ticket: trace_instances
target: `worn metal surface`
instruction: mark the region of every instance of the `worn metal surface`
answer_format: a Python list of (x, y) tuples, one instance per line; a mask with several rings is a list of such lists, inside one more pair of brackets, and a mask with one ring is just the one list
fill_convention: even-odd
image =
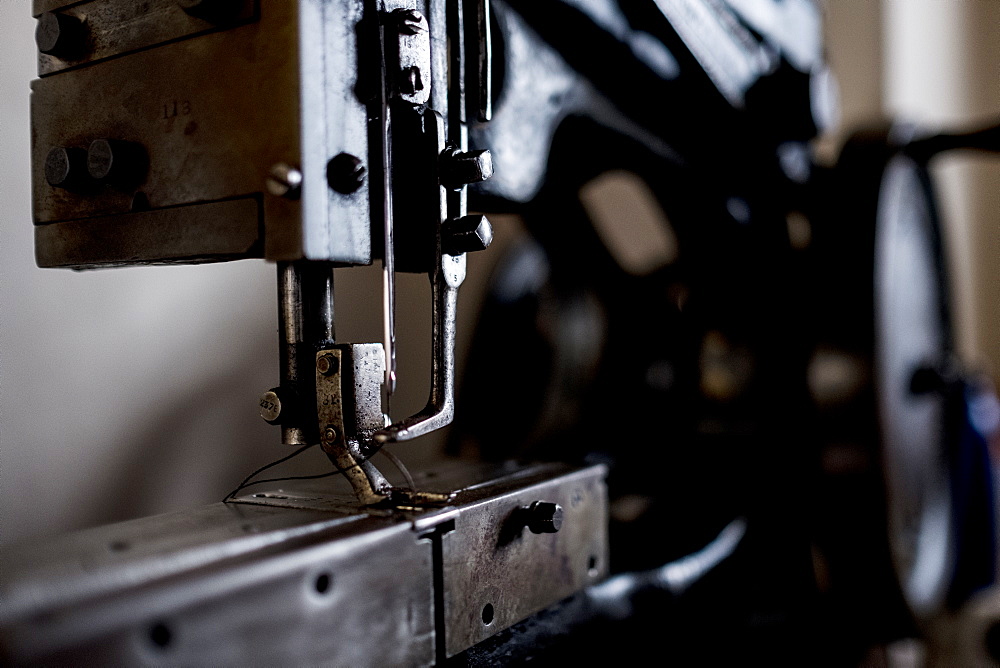
[[(447, 656), (456, 654), (602, 578), (607, 572), (606, 489), (601, 475), (593, 468), (555, 480), (541, 481), (522, 487), (514, 485), (501, 497), (472, 502), (454, 517), (455, 529), (443, 535), (444, 604)], [(563, 524), (558, 532), (535, 534), (521, 524), (520, 513), (537, 501), (558, 503), (564, 510)]]
[(314, 377), (316, 370), (316, 350), (332, 345), (335, 338), (333, 270), (329, 263), (293, 262), (278, 264), (278, 285), (281, 389), (283, 394), (282, 443), (289, 445), (301, 445), (318, 442), (315, 405), (316, 389)]
[(58, 665), (206, 665), (422, 665), (433, 661), (434, 626), (429, 611), (432, 601), (430, 549), (403, 521), (364, 515), (217, 504), (206, 508), (85, 531), (46, 545), (5, 551), (0, 600), (0, 649), (6, 662)]
[[(363, 264), (370, 262), (371, 250), (367, 184), (346, 195), (332, 190), (327, 183), (327, 164), (336, 154), (367, 155), (367, 119), (364, 102), (357, 95), (359, 77), (357, 27), (362, 17), (361, 3), (348, 0), (332, 3), (263, 3), (259, 20), (179, 40), (170, 41), (124, 55), (147, 30), (167, 30), (179, 25), (207, 26), (207, 21), (187, 15), (176, 3), (157, 0), (153, 9), (170, 6), (169, 16), (137, 14), (139, 5), (111, 0), (96, 0), (75, 6), (72, 11), (89, 11), (119, 50), (119, 57), (55, 73), (33, 82), (32, 111), (33, 202), (36, 225), (128, 214), (136, 207), (155, 210), (249, 196), (262, 198), (262, 246), (239, 256), (283, 260), (308, 259)], [(52, 148), (85, 149), (96, 139), (125, 141), (141, 147), (148, 158), (148, 172), (133, 183), (85, 183), (73, 189), (51, 187), (44, 176), (46, 159)], [(302, 174), (300, 198), (271, 194), (266, 187), (274, 165), (283, 165)], [(173, 260), (153, 237), (139, 248), (138, 262)], [(185, 233), (191, 243), (205, 232), (196, 215)], [(50, 257), (53, 253), (41, 248), (39, 256)], [(37, 13), (50, 8), (36, 3)]]
[[(79, 47), (66, 57), (44, 54), (39, 55), (39, 75), (44, 76), (69, 68), (96, 62), (107, 58), (158, 45), (166, 42), (196, 35), (219, 27), (216, 23), (191, 15), (183, 10), (177, 0), (150, 0), (140, 3), (130, 0), (93, 0), (79, 4), (64, 2), (50, 9), (59, 9), (59, 14), (80, 20), (85, 28), (79, 33)], [(222, 27), (254, 19), (256, 14), (255, 0), (239, 0), (231, 17)]]
[(362, 443), (368, 443), (373, 432), (383, 425), (381, 406), (381, 377), (384, 372), (384, 357), (380, 344), (356, 344), (337, 349), (322, 350), (316, 353), (316, 409), (321, 447), (348, 480), (358, 501), (367, 506), (386, 499), (390, 484), (373, 464), (363, 457)]
[(445, 254), (441, 256), (440, 269), (431, 276), (432, 309), (432, 373), (430, 397), (424, 409), (415, 415), (393, 424), (375, 434), (374, 438), (377, 443), (383, 444), (410, 440), (450, 424), (454, 415), (455, 359), (455, 345), (458, 289), (466, 275), (466, 254), (455, 256)]
[(463, 0), (464, 35), (466, 56), (465, 68), (467, 105), (466, 116), (470, 122), (488, 122), (492, 116), (492, 45), (490, 0)]
[[(526, 467), (446, 467), (417, 476), (420, 485), (458, 492), (453, 506), (427, 510), (364, 509), (332, 481), (250, 494), (229, 503), (89, 530), (37, 545), (0, 550), (0, 659), (14, 663), (134, 665), (431, 665), (485, 637), (603, 577), (607, 548), (604, 467), (574, 470), (558, 465)], [(520, 508), (540, 498), (557, 501), (567, 509), (560, 532), (541, 535), (508, 531), (505, 521)], [(495, 610), (492, 624), (483, 625), (482, 609), (488, 602)]]
[[(37, 264), (44, 267), (63, 267), (80, 268), (156, 262), (192, 262), (225, 260), (257, 255), (261, 253), (261, 241), (259, 236), (260, 202), (255, 197), (228, 201), (101, 217), (58, 224), (37, 226), (35, 230)], [(147, 250), (154, 245), (158, 252), (151, 257)]]

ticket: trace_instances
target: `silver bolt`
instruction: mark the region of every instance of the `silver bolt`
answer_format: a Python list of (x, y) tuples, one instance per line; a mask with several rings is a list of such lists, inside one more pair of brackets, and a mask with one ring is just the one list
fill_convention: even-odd
[(493, 163), (491, 154), (489, 150), (479, 150), (467, 152), (462, 152), (456, 149), (446, 150), (441, 156), (440, 167), (440, 178), (442, 185), (451, 188), (460, 188), (465, 185), (487, 181), (493, 174)]
[(269, 193), (277, 197), (284, 197), (290, 199), (296, 199), (300, 195), (303, 178), (302, 173), (297, 169), (285, 163), (277, 163), (272, 167), (266, 180), (266, 188)]
[(442, 251), (449, 255), (456, 256), (464, 253), (484, 250), (491, 244), (493, 237), (493, 229), (485, 215), (470, 215), (446, 221), (442, 228)]

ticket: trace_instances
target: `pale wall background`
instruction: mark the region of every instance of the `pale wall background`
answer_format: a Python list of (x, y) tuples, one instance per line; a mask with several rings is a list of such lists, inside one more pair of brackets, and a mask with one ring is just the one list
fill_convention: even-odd
[[(123, 269), (82, 273), (35, 268), (33, 259), (28, 166), (29, 137), (28, 86), (35, 73), (34, 21), (29, 17), (28, 0), (0, 1), (0, 543), (40, 537), (95, 524), (198, 505), (218, 500), (250, 470), (285, 453), (274, 430), (256, 418), (255, 397), (277, 381), (275, 280), (273, 266), (252, 261), (207, 266)], [(1000, 113), (998, 41), (1000, 2), (993, 0), (830, 0), (827, 4), (830, 59), (841, 80), (844, 127), (879, 117), (883, 109), (932, 123), (958, 122)], [(996, 166), (964, 157), (939, 167), (948, 191), (949, 248), (955, 263), (962, 350), (967, 360), (1000, 368), (998, 260), (1000, 253)], [(377, 293), (371, 276), (354, 273), (338, 279), (338, 333), (345, 341), (379, 339)], [(421, 306), (402, 315), (405, 396), (396, 405), (399, 415), (422, 404), (428, 371), (425, 360), (427, 317)], [(500, 249), (472, 259), (472, 280), (463, 291), (464, 339), (489, 266)], [(425, 298), (422, 284), (406, 283), (403, 304)], [(513, 223), (497, 220), (501, 242), (512, 234)], [(323, 463), (315, 457), (298, 468), (314, 470)]]

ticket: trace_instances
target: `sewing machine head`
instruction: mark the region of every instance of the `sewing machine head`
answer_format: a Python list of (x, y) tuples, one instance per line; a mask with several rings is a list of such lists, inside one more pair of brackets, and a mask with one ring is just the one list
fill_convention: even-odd
[[(475, 443), (488, 458), (526, 457), (609, 464), (611, 497), (636, 511), (614, 513), (619, 580), (593, 599), (648, 589), (677, 595), (723, 559), (765, 568), (770, 587), (794, 618), (802, 589), (816, 587), (801, 557), (822, 542), (838, 583), (836, 609), (854, 611), (876, 588), (884, 597), (853, 633), (860, 644), (882, 628), (879, 613), (925, 621), (993, 576), (937, 517), (961, 502), (941, 466), (968, 394), (944, 367), (951, 351), (942, 258), (926, 163), (936, 153), (958, 147), (996, 148), (996, 133), (900, 139), (898, 132), (852, 138), (836, 164), (819, 164), (808, 145), (836, 116), (835, 90), (822, 53), (820, 12), (811, 0), (652, 1), (414, 0), (34, 0), (40, 73), (32, 94), (33, 197), (38, 265), (70, 268), (261, 259), (277, 263), (281, 379), (260, 398), (260, 413), (290, 447), (319, 444), (351, 485), (355, 502), (330, 501), (318, 490), (237, 498), (245, 507), (343, 513), (375, 528), (347, 536), (337, 568), (371, 557), (364, 541), (388, 525), (408, 531), (382, 542), (377, 563), (391, 571), (393, 549), (423, 569), (399, 589), (418, 604), (386, 604), (399, 623), (383, 629), (401, 648), (373, 650), (387, 662), (445, 660), (544, 606), (603, 578), (608, 573), (604, 465), (582, 469), (505, 469), (493, 480), (452, 476), (394, 488), (370, 461), (374, 453), (448, 425), (454, 416), (456, 293), (466, 274), (466, 254), (490, 246), (491, 223), (470, 210), (520, 212), (532, 237), (500, 272), (473, 349), (455, 439)], [(427, 406), (413, 416), (390, 419), (389, 400), (396, 386), (395, 272), (427, 274), (431, 288), (431, 384)], [(628, 172), (675, 246), (672, 257), (635, 272), (613, 247), (620, 220), (605, 223), (583, 193), (604, 174)], [(334, 335), (333, 271), (377, 263), (382, 267), (383, 341), (345, 344)], [(849, 480), (828, 474), (820, 529), (793, 500), (807, 496), (828, 445), (850, 450), (866, 467)], [(512, 586), (524, 567), (552, 587)], [(922, 310), (900, 309), (910, 286), (920, 285)], [(896, 247), (908, 247), (913, 261), (901, 268), (889, 258)], [(647, 543), (667, 527), (671, 539), (653, 550)], [(421, 615), (433, 609), (437, 645)], [(421, 639), (406, 646), (404, 617)], [(744, 612), (752, 619), (760, 602), (748, 595)], [(498, 348), (523, 361), (516, 374)], [(382, 583), (365, 579), (353, 596)], [(904, 447), (916, 437), (922, 458)], [(880, 457), (894, 465), (883, 481)]]
[[(185, 263), (261, 258), (279, 263), (282, 383), (261, 396), (261, 417), (280, 426), (286, 445), (321, 444), (367, 504), (388, 498), (390, 486), (367, 459), (384, 444), (408, 440), (450, 423), (453, 411), (456, 290), (465, 278), (465, 253), (486, 248), (493, 236), (486, 218), (466, 215), (466, 186), (490, 178), (492, 166), (488, 150), (467, 151), (466, 115), (486, 121), (490, 112), (490, 23), (486, 3), (465, 3), (464, 15), (435, 2), (418, 12), (416, 3), (259, 3), (254, 0), (161, 1), (139, 5), (126, 0), (81, 3), (37, 2), (40, 77), (33, 90), (33, 161), (37, 259), (40, 266), (82, 268), (158, 263)], [(395, 390), (395, 271), (426, 273), (432, 284), (433, 376), (428, 406), (416, 416), (391, 424), (382, 403)], [(384, 266), (384, 341), (379, 344), (337, 344), (334, 337), (332, 268), (371, 264), (375, 260)]]

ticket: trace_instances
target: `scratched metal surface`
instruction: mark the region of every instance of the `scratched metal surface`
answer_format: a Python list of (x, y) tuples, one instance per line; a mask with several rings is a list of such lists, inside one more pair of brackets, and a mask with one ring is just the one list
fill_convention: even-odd
[[(191, 18), (173, 11), (156, 31), (148, 26), (148, 17), (136, 22), (111, 14), (117, 0), (94, 0), (65, 12), (81, 12), (87, 7), (104, 8), (105, 32), (112, 33), (111, 18), (121, 19), (120, 31), (134, 40), (114, 41), (123, 52), (147, 39), (152, 47), (54, 73), (32, 83), (32, 170), (34, 217), (36, 225), (120, 215), (130, 225), (135, 212), (249, 197), (261, 198), (261, 212), (240, 210), (236, 228), (258, 227), (260, 243), (236, 256), (279, 260), (312, 259), (364, 265), (372, 260), (367, 182), (349, 196), (332, 191), (327, 184), (327, 162), (341, 152), (368, 157), (366, 108), (356, 91), (359, 75), (357, 27), (362, 17), (361, 2), (347, 0), (331, 3), (262, 1), (258, 20), (176, 41), (158, 42), (169, 25), (188, 26)], [(91, 183), (74, 191), (50, 186), (45, 177), (46, 156), (55, 146), (86, 150), (92, 141), (103, 138), (126, 141), (142, 147), (148, 158), (148, 168), (130, 185)], [(269, 194), (264, 187), (271, 167), (287, 164), (302, 172), (301, 196), (288, 198)], [(152, 234), (131, 262), (233, 259), (204, 252), (195, 258), (179, 258)], [(196, 240), (205, 230), (194, 215), (185, 235)], [(39, 257), (52, 258), (43, 266), (70, 266), (45, 247)], [(93, 266), (108, 264), (95, 256)], [(85, 230), (74, 237), (85, 242)]]
[[(329, 481), (256, 492), (222, 504), (83, 531), (46, 542), (0, 549), (0, 657), (4, 662), (61, 665), (84, 662), (112, 665), (428, 665), (453, 655), (598, 580), (606, 575), (607, 554), (605, 468), (597, 466), (576, 470), (563, 465), (478, 466), (465, 464), (416, 475), (421, 489), (457, 491), (454, 503), (448, 507), (416, 509), (363, 508)], [(524, 507), (539, 499), (562, 504), (566, 519), (558, 533), (535, 534), (517, 524)], [(492, 615), (487, 623), (483, 609), (489, 604)]]

